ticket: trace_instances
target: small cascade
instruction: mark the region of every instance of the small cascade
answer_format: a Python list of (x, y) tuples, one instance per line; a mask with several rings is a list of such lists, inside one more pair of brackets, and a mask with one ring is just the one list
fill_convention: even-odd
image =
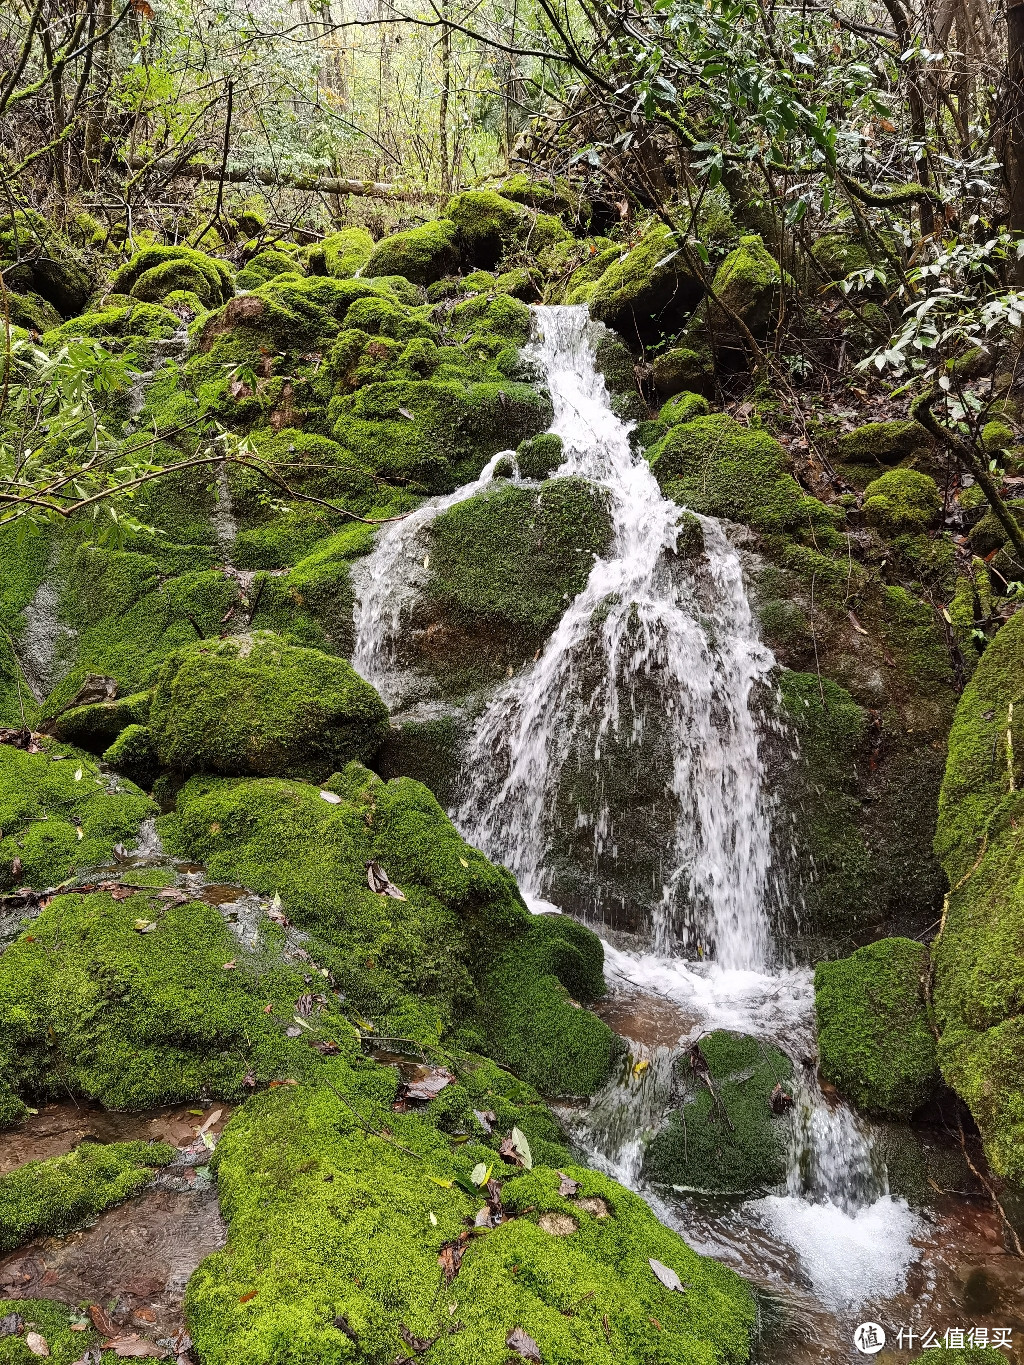
[(425, 532), (435, 518), (450, 507), (475, 495), (490, 482), (499, 460), (511, 458), (511, 452), (500, 452), (490, 459), (478, 478), (451, 494), (427, 500), (411, 514), (384, 527), (379, 535), (373, 552), (353, 566), (352, 582), (357, 601), (354, 615), (356, 643), (352, 661), (357, 671), (375, 686), (389, 707), (398, 706), (414, 684), (398, 667), (398, 645), (405, 622), (429, 578), (429, 552)]
[[(760, 748), (770, 716), (772, 654), (760, 640), (744, 586), (742, 559), (720, 522), (688, 513), (664, 497), (649, 466), (630, 446), (630, 427), (615, 415), (594, 359), (594, 328), (584, 307), (536, 307), (533, 353), (545, 376), (565, 457), (555, 475), (586, 478), (606, 491), (613, 541), (533, 662), (494, 689), (476, 718), (466, 747), (453, 818), (466, 839), (514, 871), (527, 904), (538, 913), (570, 909), (604, 931), (605, 969), (613, 1000), (654, 1002), (677, 1026), (669, 1041), (633, 1042), (623, 1069), (585, 1109), (566, 1108), (562, 1120), (589, 1162), (643, 1193), (660, 1217), (702, 1249), (758, 1273), (743, 1254), (748, 1243), (793, 1276), (836, 1314), (901, 1290), (918, 1251), (912, 1242), (920, 1222), (903, 1201), (892, 1198), (870, 1131), (849, 1109), (824, 1097), (812, 1073), (816, 1045), (811, 971), (779, 965), (770, 929), (781, 891), (772, 855), (773, 806)], [(759, 1199), (709, 1201), (697, 1192), (645, 1189), (642, 1178), (644, 1147), (674, 1106), (674, 1067), (684, 1047), (713, 1029), (730, 1029), (776, 1043), (795, 1060), (790, 1173), (786, 1187)], [(490, 478), (494, 460), (476, 481), (387, 528), (352, 577), (357, 596), (355, 665), (391, 704), (408, 701), (411, 680), (400, 669), (400, 635), (429, 576), (429, 523), (440, 511), (478, 492)], [(604, 927), (601, 874), (630, 848), (624, 798), (653, 767), (664, 788), (660, 875), (642, 933), (625, 941)], [(574, 840), (591, 851), (590, 902), (565, 897), (565, 847)], [(587, 809), (565, 789), (599, 795)], [(703, 549), (693, 552), (693, 525), (698, 525)]]
[(24, 610), (25, 626), (18, 642), (18, 655), (25, 680), (35, 700), (41, 703), (68, 671), (76, 634), (74, 628), (60, 620), (61, 596), (59, 587), (49, 571)]
[(222, 461), (215, 466), (215, 492), (216, 500), (212, 516), (213, 527), (218, 546), (224, 558), (225, 563), (230, 564), (234, 544), (238, 534), (238, 528), (233, 506), (227, 463)]

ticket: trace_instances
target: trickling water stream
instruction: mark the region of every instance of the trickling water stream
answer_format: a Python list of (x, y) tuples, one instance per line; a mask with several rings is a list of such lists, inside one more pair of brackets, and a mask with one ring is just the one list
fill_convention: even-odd
[[(856, 1359), (848, 1333), (861, 1316), (895, 1304), (924, 1248), (925, 1224), (904, 1202), (889, 1195), (885, 1166), (866, 1126), (849, 1109), (822, 1096), (814, 1075), (813, 987), (809, 971), (782, 966), (770, 929), (784, 889), (772, 855), (772, 804), (760, 748), (774, 657), (759, 639), (744, 587), (742, 559), (720, 523), (701, 516), (702, 555), (679, 550), (681, 509), (663, 496), (646, 462), (631, 451), (629, 428), (614, 413), (594, 362), (593, 333), (585, 307), (536, 308), (534, 354), (545, 374), (565, 455), (556, 475), (587, 478), (606, 490), (613, 526), (613, 542), (533, 663), (499, 685), (487, 700), (468, 740), (453, 817), (466, 839), (514, 870), (527, 903), (537, 912), (557, 912), (562, 874), (554, 852), (568, 829), (585, 831), (591, 848), (593, 900), (581, 913), (599, 932), (605, 923), (599, 874), (618, 854), (623, 783), (613, 782), (613, 769), (650, 763), (652, 737), (670, 757), (663, 774), (671, 814), (655, 893), (640, 933), (604, 942), (611, 997), (603, 1010), (648, 1066), (615, 1078), (585, 1110), (567, 1109), (562, 1117), (589, 1160), (645, 1194), (657, 1212), (700, 1249), (729, 1260), (755, 1279), (793, 1297), (790, 1310), (810, 1322), (800, 1360)], [(725, 1027), (777, 1043), (794, 1059), (797, 1078), (787, 1189), (748, 1202), (695, 1200), (687, 1193), (642, 1188), (643, 1145), (670, 1109), (672, 1068), (683, 1047), (706, 1030)], [(409, 697), (410, 679), (397, 671), (397, 641), (429, 576), (429, 522), (445, 508), (483, 489), (498, 456), (474, 482), (385, 529), (356, 574), (356, 667), (392, 702)], [(600, 800), (585, 810), (561, 798), (562, 775), (583, 765)], [(653, 1015), (659, 1020), (653, 1044), (629, 1024)], [(938, 1274), (926, 1269), (924, 1283), (935, 1289)]]

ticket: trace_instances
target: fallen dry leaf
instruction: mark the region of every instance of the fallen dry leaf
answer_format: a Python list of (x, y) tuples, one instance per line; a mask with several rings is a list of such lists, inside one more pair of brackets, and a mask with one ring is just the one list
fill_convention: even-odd
[(117, 1358), (166, 1358), (169, 1353), (163, 1348), (152, 1342), (135, 1334), (131, 1334), (104, 1341), (102, 1346), (106, 1350), (113, 1350)]
[(563, 1198), (570, 1198), (575, 1197), (578, 1193), (580, 1188), (580, 1184), (560, 1171), (558, 1173), (560, 1180), (558, 1194)]
[(330, 804), (340, 804), (342, 801), (342, 797), (333, 792), (322, 790), (319, 793), (321, 799)]
[(533, 1362), (542, 1362), (542, 1356), (537, 1342), (525, 1332), (523, 1328), (517, 1326), (510, 1331), (506, 1339), (506, 1346), (517, 1354), (523, 1359)]
[(409, 1098), (419, 1100), (430, 1100), (434, 1098), (448, 1085), (455, 1080), (454, 1075), (445, 1068), (431, 1068), (426, 1076), (408, 1083), (405, 1094)]
[(234, 970), (236, 966), (236, 961), (233, 959), (223, 964), (223, 970)]
[(685, 1292), (685, 1288), (676, 1271), (651, 1257), (649, 1263), (653, 1272), (662, 1285), (671, 1291)]
[(28, 1349), (34, 1356), (41, 1357), (48, 1357), (50, 1354), (49, 1346), (44, 1336), (36, 1332), (30, 1332), (26, 1334), (25, 1343)]

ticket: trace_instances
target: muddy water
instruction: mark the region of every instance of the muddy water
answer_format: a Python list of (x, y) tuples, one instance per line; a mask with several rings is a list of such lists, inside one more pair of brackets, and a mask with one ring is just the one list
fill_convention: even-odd
[[(974, 1341), (994, 1344), (1008, 1334), (1009, 1348), (1002, 1351), (1010, 1365), (1024, 1365), (1024, 1260), (1008, 1253), (998, 1213), (963, 1161), (958, 1135), (938, 1127), (920, 1130), (916, 1138), (928, 1152), (930, 1168), (960, 1173), (952, 1190), (938, 1188), (916, 1216), (904, 1286), (898, 1292), (867, 1297), (853, 1308), (843, 1301), (843, 1267), (832, 1285), (822, 1271), (829, 1263), (829, 1247), (801, 1241), (802, 1255), (776, 1233), (765, 1200), (714, 1199), (649, 1189), (643, 1191), (663, 1221), (679, 1230), (694, 1248), (733, 1265), (761, 1294), (763, 1333), (758, 1359), (762, 1365), (828, 1365), (865, 1359), (851, 1343), (855, 1327), (868, 1320), (883, 1325), (888, 1347), (874, 1357), (882, 1365), (908, 1365), (921, 1353), (929, 1331), (941, 1342), (947, 1331), (975, 1332)], [(631, 1065), (624, 1066), (622, 1084), (636, 1089), (666, 1086), (665, 1063), (699, 1020), (673, 1001), (635, 991), (613, 991), (598, 1008), (603, 1018), (627, 1041), (632, 1058), (648, 1060), (649, 1066), (638, 1079)], [(877, 1231), (865, 1217), (860, 1251), (867, 1266), (881, 1251), (872, 1243)], [(914, 1141), (908, 1130), (892, 1128), (888, 1134)], [(974, 1143), (971, 1160), (981, 1167), (981, 1154)], [(582, 1115), (565, 1115), (573, 1128)]]
[(198, 1131), (212, 1119), (205, 1131), (215, 1140), (231, 1112), (223, 1105), (183, 1107), (119, 1115), (83, 1104), (67, 1103), (47, 1105), (14, 1131), (0, 1134), (0, 1174), (5, 1174), (29, 1160), (51, 1158), (72, 1150), (80, 1141), (163, 1141), (179, 1148), (179, 1157), (138, 1195), (100, 1215), (94, 1222), (66, 1237), (40, 1237), (0, 1258), (0, 1298), (52, 1298), (73, 1307), (99, 1303), (116, 1326), (157, 1341), (171, 1341), (183, 1328), (182, 1300), (188, 1279), (202, 1258), (224, 1245), (226, 1231), (207, 1163), (210, 1151), (197, 1138)]

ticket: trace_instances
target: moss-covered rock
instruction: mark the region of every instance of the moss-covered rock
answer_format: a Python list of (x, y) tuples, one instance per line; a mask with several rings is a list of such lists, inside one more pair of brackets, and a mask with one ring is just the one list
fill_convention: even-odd
[(65, 745), (45, 744), (42, 752), (31, 754), (9, 745), (0, 745), (0, 891), (23, 886), (44, 888), (58, 885), (76, 870), (109, 863), (115, 845), (133, 846), (143, 820), (156, 813), (156, 807), (134, 784), (101, 773), (95, 761)]
[(757, 530), (767, 532), (811, 530), (821, 544), (829, 544), (839, 520), (837, 513), (803, 491), (787, 470), (785, 451), (766, 431), (746, 427), (725, 414), (713, 414), (676, 425), (647, 452), (653, 470), (665, 493), (693, 511), (745, 522)]
[(864, 511), (866, 521), (887, 536), (914, 535), (925, 531), (937, 518), (942, 506), (942, 494), (934, 479), (918, 470), (898, 468), (890, 470), (868, 485), (864, 494)]
[(326, 776), (352, 759), (369, 757), (384, 739), (388, 713), (375, 691), (345, 661), (316, 651), (289, 645), (268, 631), (188, 648), (173, 655), (162, 668), (150, 708), (149, 725), (160, 762), (179, 771), (237, 774)]
[(702, 297), (703, 287), (682, 261), (674, 236), (668, 228), (660, 224), (648, 229), (622, 260), (609, 265), (600, 277), (589, 299), (591, 316), (612, 326), (631, 342), (674, 329)]
[(186, 290), (194, 293), (206, 308), (218, 307), (231, 298), (234, 292), (233, 273), (227, 263), (205, 253), (183, 246), (148, 246), (139, 251), (115, 273), (110, 282), (110, 292), (124, 294), (148, 303), (161, 303), (171, 291)]
[(864, 424), (853, 431), (840, 437), (837, 442), (837, 456), (843, 463), (858, 466), (892, 466), (913, 455), (916, 450), (930, 447), (932, 442), (928, 432), (915, 421), (891, 420)]
[(854, 270), (862, 269), (872, 262), (867, 250), (859, 238), (851, 237), (841, 233), (835, 232), (824, 234), (816, 238), (811, 249), (811, 254), (817, 264), (830, 280), (837, 281), (844, 279)]
[(441, 673), (468, 676), (503, 673), (508, 664), (530, 656), (558, 622), (568, 603), (585, 585), (595, 557), (607, 549), (612, 531), (605, 497), (597, 487), (581, 479), (558, 478), (544, 482), (538, 491), (499, 483), (441, 513), (431, 524), (430, 576), (421, 613), (424, 630), (421, 642), (430, 666)]
[(169, 1164), (176, 1150), (167, 1144), (136, 1141), (104, 1144), (85, 1142), (67, 1154), (46, 1160), (30, 1161), (0, 1177), (0, 1251), (10, 1251), (39, 1234), (60, 1235), (141, 1189), (152, 1176), (155, 1168)]
[(117, 351), (127, 349), (133, 341), (150, 342), (169, 339), (182, 329), (182, 321), (174, 312), (160, 304), (141, 302), (132, 303), (126, 299), (122, 302), (109, 301), (95, 310), (73, 318), (45, 336), (44, 340), (48, 345), (73, 336), (93, 337), (102, 340), (107, 349)]
[(759, 235), (742, 236), (737, 247), (727, 255), (715, 274), (712, 288), (722, 307), (712, 305), (710, 313), (716, 338), (724, 331), (735, 331), (734, 317), (739, 318), (756, 337), (766, 335), (777, 318), (785, 283), (778, 262), (767, 250)]
[[(306, 990), (300, 963), (291, 966), (282, 959), (280, 930), (269, 924), (255, 949), (248, 938), (244, 951), (217, 909), (199, 902), (180, 903), (146, 891), (116, 900), (107, 893), (59, 895), (42, 910), (29, 929), (0, 956), (0, 1078), (22, 1095), (41, 1098), (72, 1094), (95, 1100), (112, 1109), (141, 1108), (209, 1096), (237, 1100), (247, 1092), (246, 1075), (262, 1084), (285, 1075), (299, 1076), (320, 1057), (306, 1044), (286, 1036), (299, 998)], [(330, 1038), (349, 1029), (331, 996), (310, 1037)]]
[(0, 1339), (0, 1365), (33, 1365), (39, 1357), (29, 1349), (26, 1338), (29, 1331), (37, 1332), (46, 1341), (51, 1362), (55, 1365), (73, 1365), (82, 1358), (83, 1352), (95, 1350), (97, 1359), (116, 1361), (117, 1357), (111, 1352), (100, 1354), (100, 1337), (90, 1325), (83, 1327), (79, 1322), (72, 1328), (72, 1313), (63, 1303), (49, 1299), (18, 1298), (0, 1300), (0, 1320), (14, 1314), (23, 1321), (23, 1329)]
[(933, 945), (935, 1016), (940, 1029), (939, 1060), (945, 1080), (966, 1100), (980, 1128), (990, 1164), (998, 1175), (1024, 1186), (1024, 929), (1024, 867), (1020, 854), (1019, 825), (1024, 813), (1024, 711), (1019, 704), (1024, 673), (1024, 615), (1018, 613), (1000, 630), (982, 656), (959, 701), (951, 733), (945, 776), (940, 794), (936, 849), (949, 878), (951, 888), (943, 932)]
[(562, 438), (553, 433), (543, 433), (520, 443), (516, 453), (517, 461), (522, 478), (545, 480), (563, 463), (564, 455)]
[[(603, 1081), (617, 1050), (614, 1035), (597, 1017), (570, 1004), (569, 990), (584, 1003), (602, 992), (600, 942), (588, 931), (566, 920), (564, 945), (550, 943), (543, 921), (526, 911), (510, 874), (464, 843), (427, 789), (407, 778), (385, 783), (354, 764), (329, 785), (343, 800), (326, 802), (316, 788), (293, 782), (195, 779), (179, 794), (177, 819), (165, 835), (182, 854), (203, 860), (211, 876), (238, 881), (268, 893), (279, 892), (287, 914), (317, 940), (317, 958), (329, 967), (346, 996), (374, 1021), (379, 1032), (405, 1033), (433, 1042), (457, 1027), (462, 1045), (494, 1052), (530, 1083), (548, 1085), (554, 1093), (587, 1094)], [(366, 865), (372, 858), (406, 897), (403, 901), (375, 893), (367, 886)], [(520, 963), (533, 958), (534, 972), (524, 980)], [(530, 1042), (534, 1030), (546, 1040), (543, 1050)]]
[(57, 739), (94, 752), (100, 752), (111, 744), (126, 726), (135, 723), (144, 723), (148, 717), (150, 692), (140, 692), (127, 697), (72, 708), (56, 715), (47, 728)]
[(907, 1119), (933, 1096), (938, 1079), (935, 1042), (929, 1023), (925, 995), (925, 982), (929, 966), (928, 949), (914, 940), (897, 938), (883, 940), (857, 950), (850, 958), (818, 964), (815, 974), (815, 999), (818, 1024), (821, 1073), (847, 1100), (866, 1112), (887, 1118)]
[[(0, 218), (0, 264), (7, 290), (17, 295), (40, 301), (64, 318), (70, 317), (83, 309), (93, 288), (93, 281), (82, 254), (41, 215), (33, 210), (18, 210)], [(18, 318), (11, 319), (23, 325)]]
[[(234, 283), (239, 290), (252, 290), (280, 275), (294, 273), (300, 267), (293, 253), (267, 247), (251, 256), (235, 278)], [(212, 306), (207, 302), (206, 307)]]
[[(602, 1175), (563, 1162), (561, 1170), (580, 1184), (575, 1197), (562, 1197), (560, 1171), (544, 1162), (545, 1144), (537, 1141), (533, 1170), (517, 1173), (477, 1137), (455, 1148), (430, 1120), (436, 1102), (417, 1113), (392, 1113), (395, 1072), (359, 1068), (357, 1061), (332, 1063), (331, 1085), (258, 1097), (233, 1118), (219, 1141), (216, 1160), (221, 1202), (229, 1224), (228, 1247), (206, 1260), (190, 1281), (186, 1302), (188, 1325), (201, 1357), (211, 1365), (274, 1359), (285, 1365), (307, 1360), (338, 1365), (357, 1356), (388, 1362), (429, 1342), (429, 1353), (454, 1365), (504, 1365), (511, 1356), (508, 1339), (518, 1327), (551, 1365), (648, 1365), (655, 1360), (666, 1365), (737, 1365), (746, 1358), (755, 1311), (749, 1292), (733, 1272), (692, 1252), (678, 1235), (661, 1225), (641, 1199)], [(470, 1178), (477, 1161), (498, 1180), (505, 1220), (465, 1241), (460, 1235), (485, 1202)], [(665, 1289), (651, 1269), (651, 1259), (673, 1268), (687, 1287), (684, 1294)], [(477, 1109), (501, 1107), (500, 1089), (478, 1085)], [(390, 1141), (371, 1135), (356, 1114), (393, 1135)], [(455, 1276), (443, 1267), (457, 1245)]]
[(713, 394), (715, 381), (713, 355), (709, 346), (698, 350), (691, 347), (673, 347), (659, 354), (652, 363), (652, 376), (658, 395), (664, 400), (686, 390), (708, 395)]
[(367, 277), (401, 275), (416, 285), (426, 286), (454, 272), (460, 264), (460, 239), (455, 225), (449, 218), (441, 218), (386, 238), (376, 244), (363, 267), (363, 274)]
[(352, 278), (365, 267), (373, 254), (374, 244), (372, 236), (363, 228), (350, 226), (328, 236), (307, 251), (307, 260), (310, 273), (325, 274), (338, 278)]
[(777, 1047), (745, 1035), (718, 1030), (700, 1040), (699, 1049), (715, 1090), (714, 1097), (702, 1076), (692, 1069), (688, 1053), (676, 1063), (679, 1082), (687, 1090), (684, 1103), (646, 1148), (643, 1171), (646, 1178), (657, 1183), (684, 1185), (695, 1190), (754, 1194), (779, 1186), (786, 1180), (791, 1122), (785, 1113), (776, 1115), (769, 1100), (777, 1085), (791, 1097), (792, 1062)]

